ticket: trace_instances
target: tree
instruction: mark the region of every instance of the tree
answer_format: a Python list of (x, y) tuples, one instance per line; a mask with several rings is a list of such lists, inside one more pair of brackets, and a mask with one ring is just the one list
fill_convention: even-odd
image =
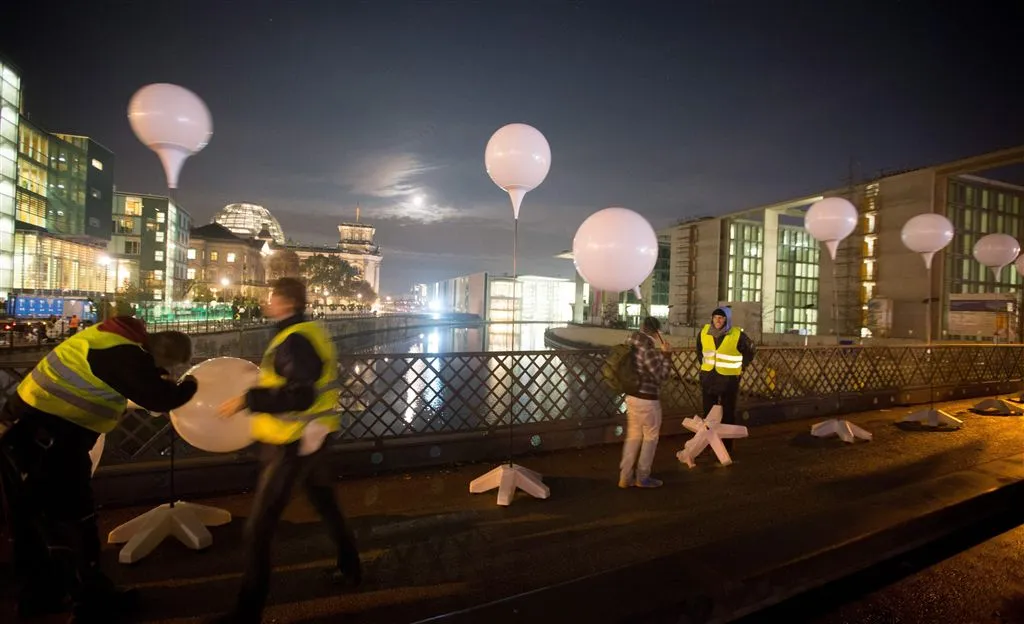
[(192, 290), (192, 299), (194, 302), (207, 304), (213, 301), (215, 297), (208, 284), (204, 283), (197, 283)]
[(293, 250), (281, 249), (271, 255), (268, 262), (268, 267), (269, 279), (273, 280), (283, 277), (298, 277), (300, 274), (300, 263), (298, 255)]
[(137, 305), (150, 299), (150, 295), (141, 288), (131, 283), (127, 278), (121, 288), (116, 291), (115, 296), (115, 314), (118, 316), (133, 316), (135, 313), (135, 308), (132, 304)]
[(335, 256), (327, 256), (318, 254), (306, 259), (302, 264), (302, 273), (307, 279), (308, 288), (318, 293), (327, 292), (335, 296), (343, 296), (348, 292), (353, 279), (359, 275), (358, 271), (347, 262)]
[(357, 299), (363, 305), (370, 306), (376, 301), (378, 296), (369, 283), (361, 280), (353, 280), (350, 285), (346, 295), (353, 299)]

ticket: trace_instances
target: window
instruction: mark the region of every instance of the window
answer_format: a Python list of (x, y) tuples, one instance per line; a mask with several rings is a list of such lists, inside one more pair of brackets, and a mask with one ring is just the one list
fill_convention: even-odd
[(234, 263), (236, 259), (236, 254), (234, 253), (227, 253), (226, 257), (226, 261), (229, 263)]
[(102, 171), (104, 167), (103, 168), (103, 163), (99, 160), (95, 158), (91, 160), (91, 165), (96, 169)]
[(124, 255), (139, 255), (140, 251), (140, 242), (132, 240), (125, 240), (124, 243)]
[(186, 272), (186, 278), (192, 280), (196, 279), (196, 269), (194, 268), (188, 268)]
[(142, 199), (137, 197), (126, 197), (125, 200), (124, 214), (130, 216), (142, 216)]
[(166, 221), (166, 213), (158, 211), (156, 214), (156, 219), (158, 223), (165, 223)]
[(135, 232), (134, 223), (135, 225), (135, 219), (131, 218), (120, 218), (115, 220), (115, 227), (114, 232), (117, 234), (134, 234)]
[(211, 251), (210, 254), (210, 261), (215, 262), (217, 262), (219, 254), (218, 251)]
[(162, 270), (154, 270), (153, 274), (154, 276), (154, 280), (160, 282), (164, 281), (164, 271)]
[(155, 235), (155, 241), (159, 243), (165, 242), (165, 233), (162, 231), (158, 231)]
[(158, 262), (160, 262), (164, 261), (164, 251), (162, 250), (156, 250), (154, 253), (154, 260)]
[(189, 248), (187, 251), (187, 259), (192, 260), (196, 259), (196, 249), (194, 248)]

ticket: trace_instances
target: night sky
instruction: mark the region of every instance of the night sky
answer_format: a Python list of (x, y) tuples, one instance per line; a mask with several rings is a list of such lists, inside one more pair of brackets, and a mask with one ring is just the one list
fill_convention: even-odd
[(354, 221), (357, 202), (384, 250), (383, 291), (400, 294), (411, 285), (484, 270), (503, 272), (511, 269), (512, 212), (506, 195), (487, 178), (483, 162), (484, 145), (497, 128), (509, 122), (526, 122), (543, 131), (552, 146), (552, 169), (545, 183), (525, 198), (520, 223), (520, 273), (573, 276), (572, 263), (551, 256), (570, 247), (576, 228), (592, 212), (615, 205), (633, 208), (659, 228), (689, 216), (725, 213), (846, 184), (852, 159), (859, 175), (926, 165), (1024, 143), (1024, 2), (859, 1), (855, 2), (684, 0), (673, 2), (561, 2), (537, 0), (471, 2), (150, 0), (93, 2), (13, 3), (0, 20), (0, 52), (22, 69), (25, 110), (47, 130), (89, 135), (116, 152), (117, 190), (162, 194), (166, 183), (156, 156), (135, 139), (126, 120), (126, 103), (137, 88), (152, 82), (176, 82), (200, 94), (212, 111), (215, 132), (209, 147), (185, 164), (176, 197), (201, 225), (226, 203), (246, 200), (264, 205), (277, 216), (290, 239), (315, 244), (336, 242), (338, 221)]

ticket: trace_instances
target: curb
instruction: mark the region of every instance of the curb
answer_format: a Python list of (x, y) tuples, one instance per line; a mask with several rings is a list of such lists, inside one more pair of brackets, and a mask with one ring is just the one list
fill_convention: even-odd
[[(590, 622), (629, 622), (639, 624), (707, 624), (727, 622), (759, 612), (794, 597), (848, 577), (887, 560), (939, 540), (998, 515), (1019, 509), (1020, 496), (1024, 495), (1024, 468), (1018, 458), (1000, 460), (896, 490), (878, 499), (859, 503), (850, 509), (863, 506), (863, 517), (856, 517), (848, 510), (818, 514), (786, 526), (759, 530), (725, 541), (704, 545), (655, 559), (579, 578), (423, 620), (416, 624), (524, 623), (542, 621), (571, 604), (575, 619)], [(883, 515), (903, 498), (909, 507), (930, 503), (930, 509), (881, 527), (856, 528), (871, 516)], [(800, 550), (800, 541), (809, 548), (751, 563), (767, 544), (799, 544), (794, 550)], [(935, 505), (948, 489), (966, 482), (977, 483), (976, 493), (956, 501)], [(822, 545), (820, 535), (832, 526), (853, 534)]]

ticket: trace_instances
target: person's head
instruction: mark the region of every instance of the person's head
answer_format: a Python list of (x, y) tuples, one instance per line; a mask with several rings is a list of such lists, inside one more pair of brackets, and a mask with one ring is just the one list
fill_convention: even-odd
[(714, 328), (720, 330), (727, 327), (729, 323), (729, 319), (730, 315), (727, 308), (717, 308), (712, 313), (711, 323)]
[(651, 334), (657, 334), (660, 330), (660, 322), (657, 318), (648, 316), (644, 320), (642, 324), (642, 329), (644, 333)]
[(168, 370), (190, 363), (192, 358), (192, 345), (190, 337), (186, 333), (175, 331), (165, 331), (149, 334), (147, 342), (147, 347), (157, 366)]
[(273, 320), (283, 320), (296, 314), (304, 312), (306, 307), (306, 286), (302, 280), (292, 277), (282, 277), (272, 283), (270, 297), (264, 307), (264, 314)]

